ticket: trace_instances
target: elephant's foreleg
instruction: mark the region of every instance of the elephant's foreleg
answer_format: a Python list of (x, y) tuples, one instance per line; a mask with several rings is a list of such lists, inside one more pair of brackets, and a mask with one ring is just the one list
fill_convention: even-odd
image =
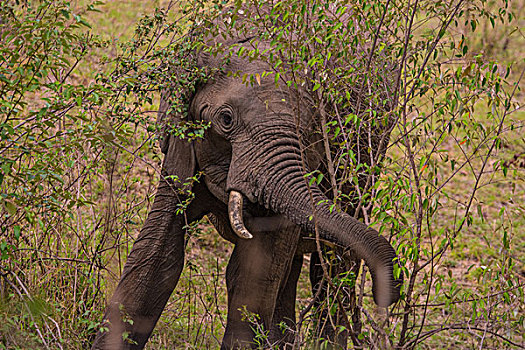
[[(238, 240), (228, 266), (227, 273), (228, 303), (228, 321), (221, 349), (226, 349), (246, 347), (257, 347), (257, 342), (265, 349), (269, 344), (269, 336), (279, 288), (284, 277), (288, 276), (299, 238), (300, 230), (297, 226), (280, 231), (262, 232), (254, 232), (254, 238), (249, 240)], [(246, 318), (246, 312), (256, 317), (250, 323)]]
[(153, 206), (141, 231), (139, 236), (135, 242), (126, 262), (120, 281), (107, 308), (102, 327), (106, 327), (98, 333), (92, 349), (142, 349), (153, 329), (169, 297), (177, 283), (184, 264), (184, 231), (183, 226), (187, 223), (184, 216), (175, 214), (176, 206), (179, 202), (176, 193), (165, 180), (161, 180), (155, 198)]

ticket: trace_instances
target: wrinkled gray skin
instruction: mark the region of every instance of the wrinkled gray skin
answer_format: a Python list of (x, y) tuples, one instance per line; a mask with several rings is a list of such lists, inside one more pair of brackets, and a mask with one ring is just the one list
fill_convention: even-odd
[[(184, 262), (184, 225), (208, 215), (221, 235), (236, 244), (226, 272), (228, 296), (228, 317), (222, 348), (227, 349), (251, 345), (254, 335), (249, 323), (242, 321), (241, 307), (259, 315), (265, 329), (271, 329), (270, 339), (274, 341), (282, 337), (277, 326), (281, 321), (294, 325), (296, 286), (302, 263), (302, 254), (308, 249), (300, 235), (314, 237), (316, 228), (321, 238), (350, 249), (367, 264), (372, 274), (374, 301), (381, 306), (387, 306), (398, 300), (401, 281), (393, 279), (394, 250), (385, 238), (344, 212), (330, 212), (328, 204), (317, 204), (327, 198), (319, 187), (308, 187), (303, 174), (321, 166), (322, 153), (313, 146), (308, 148), (303, 166), (300, 141), (310, 145), (316, 140), (313, 130), (317, 116), (298, 92), (276, 88), (272, 76), (251, 87), (243, 84), (239, 78), (229, 77), (224, 73), (216, 73), (213, 78), (200, 86), (191, 98), (190, 119), (211, 121), (211, 128), (207, 130), (204, 139), (190, 142), (166, 134), (160, 145), (165, 155), (162, 167), (162, 175), (152, 209), (129, 256), (120, 281), (103, 318), (110, 321), (109, 332), (98, 333), (93, 349), (139, 349), (143, 348), (180, 276)], [(253, 235), (253, 239), (241, 239), (233, 234), (227, 215), (228, 194), (234, 189), (245, 197), (244, 215), (246, 225)], [(205, 180), (192, 186), (195, 196), (184, 216), (175, 214), (176, 205), (184, 199), (177, 192), (178, 184), (165, 177), (172, 174), (184, 179), (193, 176), (198, 171), (203, 171)], [(239, 71), (250, 74), (261, 73), (270, 69), (264, 62), (250, 62), (233, 57), (224, 71)], [(213, 67), (223, 64), (221, 59), (199, 54), (198, 65)], [(165, 98), (161, 102), (161, 118), (168, 107)], [(319, 271), (314, 268), (313, 281), (320, 281)], [(125, 330), (134, 344), (121, 339)], [(133, 318), (133, 324), (121, 320)], [(309, 220), (315, 209), (315, 220)]]

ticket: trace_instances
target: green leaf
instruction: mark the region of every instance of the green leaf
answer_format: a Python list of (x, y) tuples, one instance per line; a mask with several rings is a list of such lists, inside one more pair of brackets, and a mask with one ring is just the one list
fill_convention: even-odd
[(13, 228), (13, 230), (14, 236), (16, 240), (19, 240), (21, 231), (21, 229), (19, 225), (15, 225)]
[(3, 201), (4, 207), (5, 207), (7, 211), (10, 216), (14, 216), (16, 214), (17, 210), (17, 209), (16, 205), (9, 201), (5, 200)]
[(317, 181), (316, 181), (318, 185), (320, 184), (324, 177), (325, 176), (321, 173), (320, 173), (317, 178)]

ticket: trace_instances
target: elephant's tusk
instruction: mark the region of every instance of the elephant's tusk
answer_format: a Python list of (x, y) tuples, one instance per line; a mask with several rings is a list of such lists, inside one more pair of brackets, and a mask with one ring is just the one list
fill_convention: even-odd
[(229, 195), (228, 210), (229, 218), (231, 226), (236, 235), (244, 239), (249, 239), (253, 238), (252, 234), (248, 231), (244, 224), (243, 219), (242, 210), (243, 212), (243, 198), (241, 193), (232, 190)]

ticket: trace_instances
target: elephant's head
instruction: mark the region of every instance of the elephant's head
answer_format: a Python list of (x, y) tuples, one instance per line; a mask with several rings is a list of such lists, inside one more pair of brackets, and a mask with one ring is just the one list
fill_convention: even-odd
[[(266, 63), (259, 61), (249, 61), (234, 56), (226, 60), (220, 56), (201, 53), (198, 58), (199, 65), (213, 68), (215, 72), (211, 78), (199, 85), (191, 98), (188, 118), (207, 122), (211, 125), (202, 140), (195, 140), (191, 146), (187, 141), (177, 142), (171, 157), (176, 157), (179, 162), (188, 162), (182, 168), (203, 170), (205, 183), (212, 194), (223, 202), (229, 204), (230, 219), (235, 232), (242, 237), (249, 238), (250, 234), (242, 221), (242, 211), (252, 207), (264, 208), (282, 216), (311, 234), (318, 232), (321, 238), (353, 250), (366, 262), (372, 274), (374, 299), (379, 306), (388, 306), (398, 300), (403, 277), (395, 278), (393, 272), (396, 256), (394, 249), (378, 232), (345, 213), (331, 210), (326, 198), (316, 184), (309, 185), (304, 175), (315, 165), (315, 157), (305, 157), (304, 144), (310, 140), (299, 136), (307, 133), (316, 118), (316, 112), (309, 102), (308, 94), (303, 91), (277, 87), (273, 76), (262, 78), (264, 72), (272, 71)], [(250, 83), (243, 83), (242, 78), (231, 71), (258, 77)], [(165, 112), (167, 105), (163, 100), (160, 113)], [(243, 207), (243, 199), (248, 199)]]

